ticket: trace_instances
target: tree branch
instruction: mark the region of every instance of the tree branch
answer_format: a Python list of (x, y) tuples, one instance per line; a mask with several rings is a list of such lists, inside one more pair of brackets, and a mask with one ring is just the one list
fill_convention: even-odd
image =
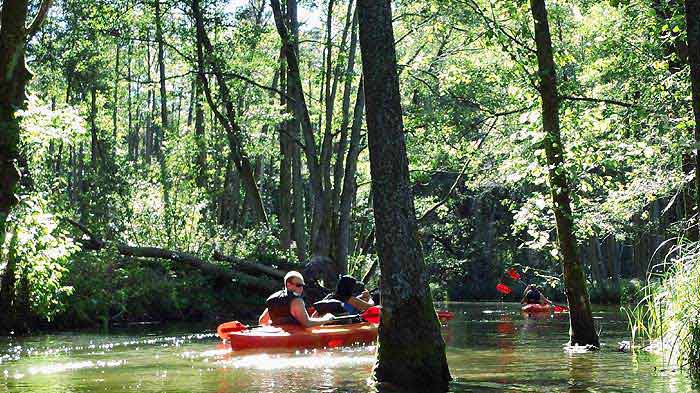
[(43, 0), (41, 4), (38, 12), (34, 19), (28, 28), (27, 33), (27, 42), (31, 40), (33, 36), (37, 33), (42, 24), (46, 18), (49, 10), (54, 0)]
[(599, 99), (595, 98), (583, 97), (569, 96), (565, 95), (563, 96), (559, 96), (560, 99), (568, 100), (573, 101), (578, 101), (598, 103), (605, 103), (613, 105), (616, 105), (628, 108), (638, 107), (634, 104), (615, 100), (605, 99)]

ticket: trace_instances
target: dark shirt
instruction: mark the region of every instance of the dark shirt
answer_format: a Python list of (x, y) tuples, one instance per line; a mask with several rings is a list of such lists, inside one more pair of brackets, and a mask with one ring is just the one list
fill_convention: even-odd
[(291, 301), (296, 298), (301, 298), (290, 292), (284, 289), (270, 295), (266, 301), (266, 303), (271, 321), (271, 323), (275, 325), (290, 324), (300, 324), (293, 316), (290, 309)]

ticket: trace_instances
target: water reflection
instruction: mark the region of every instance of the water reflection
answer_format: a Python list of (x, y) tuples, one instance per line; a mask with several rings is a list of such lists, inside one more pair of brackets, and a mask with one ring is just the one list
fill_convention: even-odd
[(567, 355), (569, 374), (569, 378), (568, 382), (569, 386), (568, 392), (573, 393), (577, 393), (593, 391), (588, 389), (596, 387), (596, 365), (591, 358), (595, 355), (592, 353), (572, 353)]
[[(385, 387), (376, 387), (367, 383), (375, 360), (375, 346), (328, 350), (290, 351), (273, 353), (234, 352), (220, 342), (211, 331), (215, 323), (203, 329), (187, 327), (179, 331), (152, 330), (130, 331), (110, 335), (88, 334), (53, 335), (0, 341), (0, 392), (90, 392), (97, 391), (124, 392), (316, 392), (354, 392), (391, 391)], [(566, 352), (563, 346), (568, 339), (568, 319), (564, 316), (533, 318), (524, 317), (516, 304), (490, 303), (449, 304), (456, 317), (442, 330), (448, 347), (447, 355), (454, 381), (451, 385), (452, 392), (658, 392), (681, 393), (695, 391), (686, 377), (664, 366), (660, 358), (648, 354), (636, 355), (613, 352), (614, 347), (604, 345), (602, 351), (595, 353)], [(602, 341), (612, 343), (627, 339), (626, 322), (616, 309), (597, 309), (596, 313), (604, 327)]]

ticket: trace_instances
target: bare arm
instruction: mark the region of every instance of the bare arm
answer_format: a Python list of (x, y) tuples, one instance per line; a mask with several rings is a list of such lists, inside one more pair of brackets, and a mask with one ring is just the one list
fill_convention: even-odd
[(374, 305), (370, 303), (362, 300), (356, 297), (351, 296), (348, 300), (347, 303), (351, 305), (357, 309), (361, 312), (363, 312), (369, 308), (373, 306)]
[(330, 322), (333, 318), (332, 314), (327, 314), (320, 318), (314, 317), (310, 317), (304, 305), (303, 300), (299, 299), (293, 299), (290, 306), (290, 311), (292, 315), (302, 326), (307, 327), (319, 326), (324, 324)]
[(269, 310), (266, 308), (260, 316), (259, 319), (259, 324), (262, 325), (266, 325), (270, 323), (271, 321), (270, 322)]

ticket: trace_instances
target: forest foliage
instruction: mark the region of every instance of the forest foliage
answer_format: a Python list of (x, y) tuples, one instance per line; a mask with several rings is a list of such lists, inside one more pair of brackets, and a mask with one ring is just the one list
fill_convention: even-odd
[[(84, 249), (85, 233), (70, 222), (77, 222), (107, 242), (182, 251), (227, 268), (230, 262), (213, 261), (213, 252), (272, 266), (302, 266), (312, 255), (330, 257), (333, 274), (348, 272), (361, 278), (375, 260), (369, 163), (359, 86), (362, 74), (353, 4), (346, 1), (299, 1), (301, 26), (291, 44), (298, 45), (298, 73), (308, 115), (308, 126), (297, 117), (294, 83), (269, 1), (104, 1), (56, 0), (43, 27), (28, 44), (27, 60), (33, 76), (21, 122), (20, 202), (11, 212), (0, 269), (15, 278), (12, 288), (16, 311), (30, 325), (87, 326), (143, 320), (201, 319), (254, 310), (266, 294), (170, 260), (124, 256), (113, 245), (99, 251)], [(435, 297), (448, 300), (499, 298), (494, 288), (511, 266), (555, 298), (563, 296), (544, 146), (532, 19), (527, 1), (433, 0), (418, 2), (394, 1), (394, 24), (409, 164), (421, 239)], [(560, 117), (566, 174), (571, 184), (574, 225), (593, 302), (615, 302), (634, 297), (636, 289), (671, 248), (666, 240), (687, 232), (693, 221), (693, 119), (683, 3), (648, 0), (608, 1), (568, 0), (547, 3), (561, 100)], [(196, 31), (197, 3), (207, 40)], [(345, 191), (349, 209), (343, 219)], [(326, 215), (315, 216), (322, 202)], [(292, 3), (281, 2), (285, 14)]]

